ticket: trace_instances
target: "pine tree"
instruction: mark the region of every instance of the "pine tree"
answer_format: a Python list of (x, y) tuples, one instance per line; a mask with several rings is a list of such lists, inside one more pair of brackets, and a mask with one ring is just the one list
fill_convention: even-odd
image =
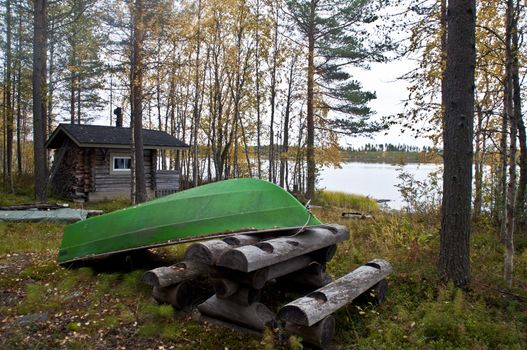
[(470, 216), (471, 202), (473, 131), (474, 103), (474, 74), (476, 54), (475, 49), (475, 23), (476, 13), (475, 0), (450, 0), (448, 6), (447, 43), (445, 81), (444, 144), (444, 168), (442, 214), (439, 265), (439, 275), (445, 280), (449, 280), (459, 287), (466, 287), (470, 280)]
[(33, 49), (33, 75), (32, 79), (33, 85), (33, 132), (34, 152), (35, 192), (36, 198), (43, 203), (47, 198), (47, 191), (46, 187), (47, 177), (47, 170), (46, 151), (44, 145), (46, 138), (47, 107), (46, 103), (47, 87), (47, 68), (47, 52), (48, 0), (34, 0), (34, 26)]
[(384, 3), (363, 0), (357, 1), (348, 0), (336, 2), (328, 0), (289, 0), (287, 4), (289, 17), (295, 23), (298, 30), (307, 42), (307, 189), (306, 194), (308, 198), (313, 198), (315, 187), (315, 132), (317, 120), (332, 112), (337, 116), (329, 121), (330, 127), (344, 133), (351, 134), (377, 130), (376, 126), (368, 124), (367, 120), (371, 113), (367, 103), (376, 97), (374, 93), (363, 91), (360, 83), (351, 79), (351, 75), (343, 70), (346, 65), (364, 66), (369, 61), (384, 61), (383, 52), (386, 43), (366, 44), (367, 31), (363, 29), (364, 25), (374, 22), (377, 18), (375, 14)]

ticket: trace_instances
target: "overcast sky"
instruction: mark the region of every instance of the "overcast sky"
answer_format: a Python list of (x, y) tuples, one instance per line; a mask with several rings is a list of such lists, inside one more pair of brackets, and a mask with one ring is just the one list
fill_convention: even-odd
[[(351, 72), (356, 80), (362, 83), (365, 90), (376, 91), (377, 99), (371, 101), (370, 105), (375, 112), (373, 119), (379, 120), (384, 116), (403, 112), (404, 101), (408, 96), (407, 88), (409, 84), (405, 81), (397, 79), (415, 67), (415, 62), (408, 59), (384, 63), (377, 63), (371, 64), (371, 70), (353, 69)], [(366, 137), (348, 137), (343, 140), (343, 146), (348, 146), (359, 147), (367, 143), (373, 143), (377, 144), (382, 143), (403, 144), (419, 146), (431, 146), (432, 144), (427, 138), (416, 138), (406, 133), (401, 134), (401, 129), (395, 125), (386, 132), (381, 132), (377, 134), (372, 138)]]

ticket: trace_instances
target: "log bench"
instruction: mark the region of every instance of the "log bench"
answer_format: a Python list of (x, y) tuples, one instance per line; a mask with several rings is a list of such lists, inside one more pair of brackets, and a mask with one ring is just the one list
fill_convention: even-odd
[[(325, 266), (335, 255), (337, 244), (350, 238), (346, 227), (341, 225), (319, 225), (296, 231), (277, 231), (273, 234), (242, 233), (223, 238), (195, 243), (188, 247), (183, 261), (171, 266), (158, 268), (145, 272), (141, 281), (153, 287), (153, 296), (158, 302), (171, 304), (177, 309), (189, 309), (204, 320), (214, 320), (233, 328), (261, 332), (266, 326), (278, 327), (282, 333), (301, 336), (304, 341), (322, 348), (326, 347), (334, 336), (336, 324), (333, 313), (355, 300), (369, 296), (372, 289), (376, 294), (375, 301), (380, 303), (386, 292), (386, 277), (391, 271), (391, 265), (383, 260), (373, 260), (335, 281), (325, 272)], [(286, 289), (302, 287), (308, 294), (279, 307), (263, 303), (262, 295), (273, 285)], [(205, 279), (210, 287), (207, 294), (197, 293), (197, 284), (202, 286)]]

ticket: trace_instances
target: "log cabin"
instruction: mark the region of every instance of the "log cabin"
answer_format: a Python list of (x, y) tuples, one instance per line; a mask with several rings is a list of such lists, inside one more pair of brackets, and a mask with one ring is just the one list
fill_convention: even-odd
[[(131, 128), (94, 125), (59, 124), (45, 144), (46, 148), (50, 150), (55, 150), (48, 185), (52, 192), (63, 197), (79, 201), (96, 201), (119, 198), (129, 198), (131, 190)], [(147, 192), (149, 199), (176, 192), (179, 188), (180, 173), (178, 169), (172, 170), (158, 170), (158, 158), (161, 150), (173, 150), (177, 152), (186, 151), (190, 147), (183, 142), (165, 132), (155, 130), (143, 129), (144, 157), (144, 169), (147, 185)]]

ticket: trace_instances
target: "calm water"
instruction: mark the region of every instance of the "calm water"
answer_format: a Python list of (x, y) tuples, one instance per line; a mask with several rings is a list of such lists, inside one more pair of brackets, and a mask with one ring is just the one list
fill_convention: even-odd
[[(404, 204), (401, 195), (395, 186), (401, 182), (397, 177), (401, 166), (382, 163), (370, 163), (351, 162), (347, 163), (343, 163), (341, 169), (329, 168), (325, 168), (320, 171), (320, 179), (318, 184), (318, 188), (336, 191), (366, 195), (376, 199), (389, 199), (388, 206), (394, 209), (401, 209)], [(423, 180), (432, 172), (438, 169), (439, 164), (408, 164), (401, 167), (407, 172), (414, 175), (416, 179)]]

